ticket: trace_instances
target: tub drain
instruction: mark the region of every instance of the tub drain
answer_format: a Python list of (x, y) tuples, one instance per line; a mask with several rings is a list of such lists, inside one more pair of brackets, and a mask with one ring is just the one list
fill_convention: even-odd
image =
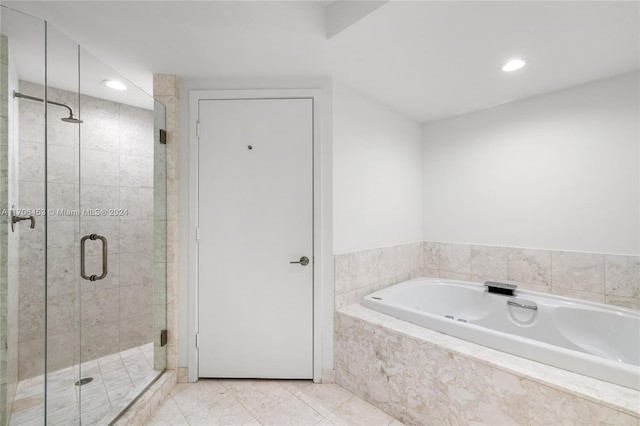
[(94, 379), (91, 377), (85, 377), (76, 382), (75, 383), (76, 386), (81, 386), (89, 383)]

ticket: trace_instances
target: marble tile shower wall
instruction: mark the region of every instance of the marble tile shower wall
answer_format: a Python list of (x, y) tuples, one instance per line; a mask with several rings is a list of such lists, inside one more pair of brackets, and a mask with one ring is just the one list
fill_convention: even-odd
[(405, 279), (420, 276), (435, 277), (480, 282), (495, 280), (516, 284), (521, 288), (636, 309), (640, 309), (640, 256), (634, 256), (476, 245), (424, 241), (424, 242), (335, 255), (336, 309), (357, 301), (369, 292), (392, 285)]
[[(73, 365), (80, 350), (83, 362), (152, 341), (153, 269), (153, 111), (82, 95), (80, 99), (83, 123), (81, 129), (82, 147), (78, 151), (78, 126), (60, 121), (67, 110), (50, 106), (48, 114), (48, 209), (59, 211), (49, 215), (47, 262), (48, 266), (48, 369), (52, 371)], [(19, 317), (19, 379), (42, 374), (44, 326), (44, 229), (41, 219), (34, 229), (21, 228), (20, 238)], [(20, 196), (18, 209), (44, 208), (44, 129), (41, 104), (23, 100), (19, 103), (20, 125)], [(79, 238), (92, 232), (108, 237), (108, 277), (102, 281), (92, 282), (79, 279)], [(99, 273), (101, 269), (100, 243), (95, 242), (87, 247), (87, 271)], [(48, 98), (77, 107), (78, 96), (70, 92), (50, 88)], [(43, 86), (23, 81), (20, 85), (20, 92), (42, 97)], [(82, 209), (106, 209), (107, 213), (94, 216), (85, 215)], [(108, 215), (108, 209), (120, 209), (125, 215)], [(63, 214), (62, 210), (82, 215)], [(78, 337), (82, 325), (82, 342)]]

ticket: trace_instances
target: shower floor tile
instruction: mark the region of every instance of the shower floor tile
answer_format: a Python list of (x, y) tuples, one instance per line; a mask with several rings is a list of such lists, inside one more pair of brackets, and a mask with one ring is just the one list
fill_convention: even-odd
[[(153, 368), (153, 342), (118, 353), (84, 363), (79, 367), (71, 367), (49, 373), (47, 387), (48, 397), (47, 412), (47, 424), (79, 424), (80, 404), (82, 409), (82, 424), (87, 425), (99, 421), (113, 409), (125, 403), (131, 397), (130, 393), (136, 388), (151, 382), (157, 373)], [(44, 421), (43, 407), (44, 403), (44, 376), (38, 376), (19, 381), (10, 419), (10, 426), (24, 426), (34, 424), (42, 425)], [(84, 378), (92, 377), (92, 381), (79, 387), (74, 384), (80, 379), (80, 375)]]
[(315, 384), (310, 381), (276, 380), (226, 380), (200, 379), (197, 383), (191, 384), (180, 383), (176, 386), (153, 414), (147, 425), (183, 425), (202, 426), (215, 424), (260, 425), (331, 425), (402, 426), (402, 423), (335, 384)]

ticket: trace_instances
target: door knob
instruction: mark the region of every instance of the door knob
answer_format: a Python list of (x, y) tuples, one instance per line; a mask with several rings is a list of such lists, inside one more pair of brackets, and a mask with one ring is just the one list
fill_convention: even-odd
[(299, 261), (293, 261), (289, 263), (292, 264), (300, 264), (303, 266), (305, 266), (309, 264), (309, 258), (305, 256), (302, 256)]

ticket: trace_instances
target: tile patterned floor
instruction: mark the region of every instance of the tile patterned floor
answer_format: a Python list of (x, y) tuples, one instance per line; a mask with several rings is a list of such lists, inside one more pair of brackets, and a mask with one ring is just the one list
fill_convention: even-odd
[(197, 426), (220, 425), (294, 425), (298, 426), (311, 425), (331, 425), (402, 426), (400, 422), (335, 384), (314, 384), (310, 381), (264, 380), (224, 380), (202, 379), (194, 384), (178, 384), (155, 412), (147, 425), (188, 425)]
[[(148, 344), (81, 364), (81, 377), (93, 377), (92, 381), (79, 389), (75, 384), (78, 379), (79, 368), (73, 366), (48, 374), (48, 407), (47, 424), (54, 425), (59, 424), (64, 425), (79, 424), (79, 397), (81, 398), (82, 418), (82, 425), (95, 423), (133, 397), (129, 393), (149, 382), (158, 374), (153, 368), (153, 343)], [(43, 407), (44, 397), (43, 375), (19, 382), (10, 420), (10, 426), (44, 425)]]

